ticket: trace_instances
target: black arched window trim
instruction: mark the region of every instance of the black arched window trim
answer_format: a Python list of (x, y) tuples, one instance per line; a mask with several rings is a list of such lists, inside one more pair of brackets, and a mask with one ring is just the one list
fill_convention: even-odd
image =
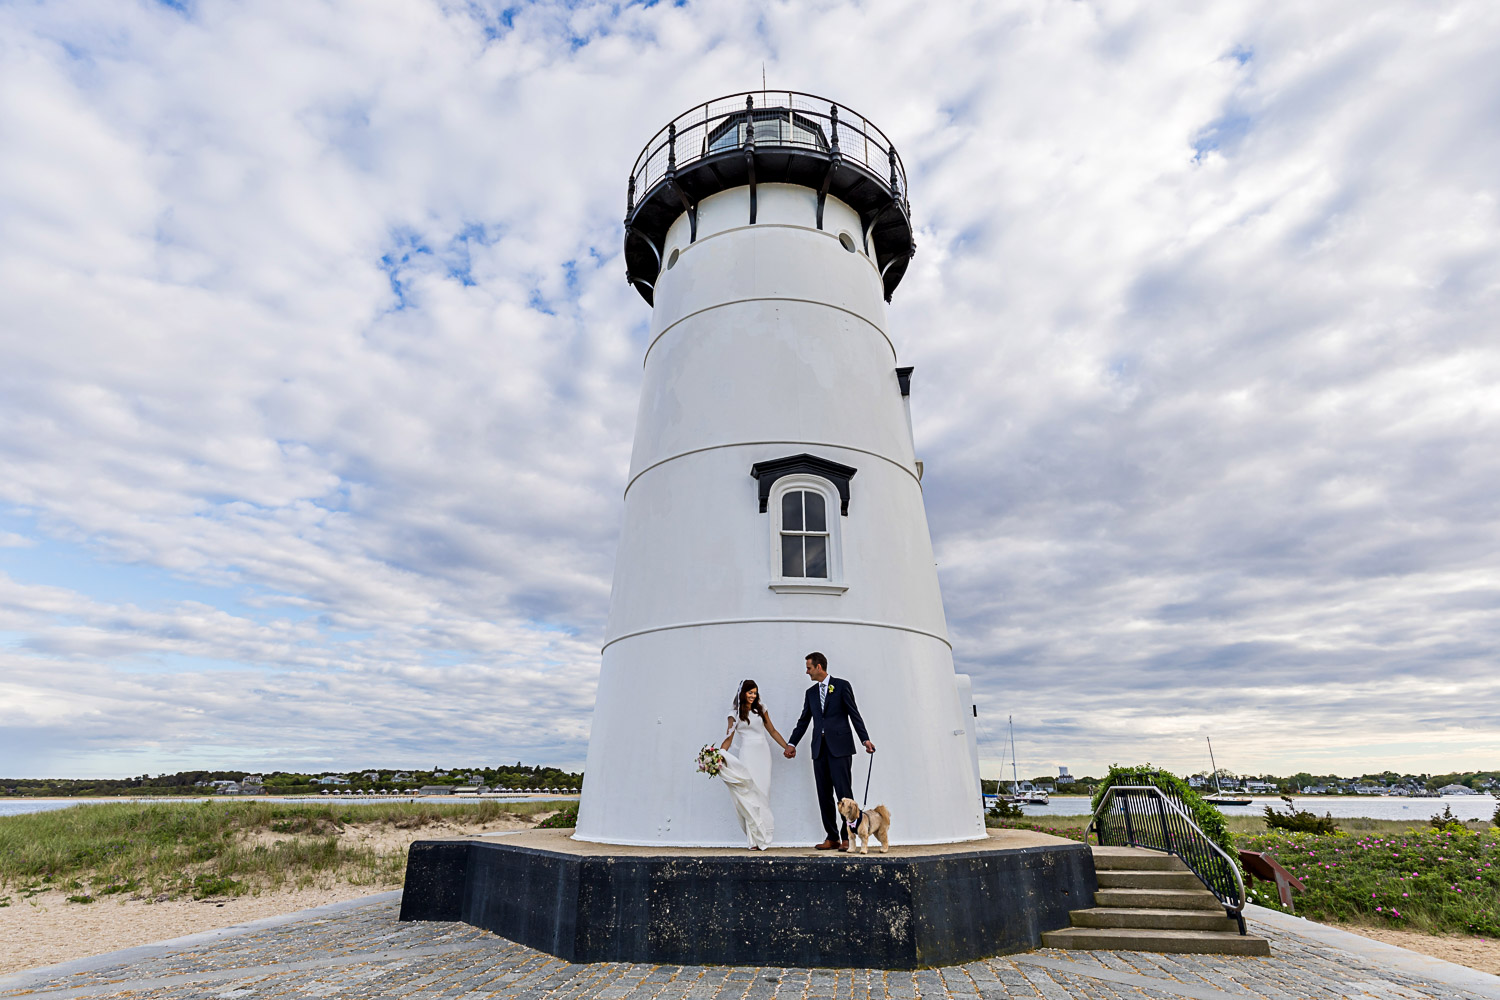
[(759, 509), (761, 513), (767, 513), (770, 494), (777, 480), (790, 475), (806, 474), (815, 476), (831, 481), (839, 492), (841, 515), (847, 516), (850, 499), (850, 481), (858, 470), (854, 468), (806, 453), (757, 463), (752, 466), (751, 474), (759, 483)]

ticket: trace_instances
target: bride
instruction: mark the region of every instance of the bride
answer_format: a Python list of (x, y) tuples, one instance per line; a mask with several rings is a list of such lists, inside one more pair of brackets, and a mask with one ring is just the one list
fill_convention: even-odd
[[(742, 682), (735, 700), (735, 713), (728, 717), (728, 731), (720, 749), (726, 751), (724, 764), (719, 774), (730, 791), (741, 827), (745, 832), (750, 850), (763, 850), (771, 845), (774, 825), (769, 803), (771, 756), (768, 735), (785, 750), (789, 746), (773, 725), (761, 702), (755, 681), (747, 679)], [(738, 740), (737, 754), (727, 753)]]

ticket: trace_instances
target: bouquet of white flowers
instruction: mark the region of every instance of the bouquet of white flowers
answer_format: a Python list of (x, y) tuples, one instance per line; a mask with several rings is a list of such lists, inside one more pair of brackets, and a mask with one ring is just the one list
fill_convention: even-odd
[(711, 777), (717, 777), (725, 762), (724, 752), (717, 746), (712, 744), (707, 744), (699, 752), (696, 759), (698, 772), (706, 774)]

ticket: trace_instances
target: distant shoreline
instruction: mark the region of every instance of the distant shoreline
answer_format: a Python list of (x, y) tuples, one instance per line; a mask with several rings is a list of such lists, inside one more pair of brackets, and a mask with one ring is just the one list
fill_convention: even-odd
[(408, 800), (439, 801), (461, 800), (478, 801), (488, 800), (521, 801), (579, 798), (579, 792), (535, 793), (488, 793), (433, 794), (423, 795), (412, 793), (381, 793), (346, 795), (242, 795), (164, 796), (0, 796), (0, 802), (63, 802), (94, 803), (126, 802), (245, 801), (298, 801), (343, 802)]
[(310, 808), (315, 806), (354, 807), (401, 803), (477, 805), (488, 802), (520, 803), (525, 802), (564, 801), (576, 802), (579, 796), (575, 793), (481, 793), (418, 795), (413, 794), (313, 795), (281, 796), (277, 795), (145, 796), (0, 796), (0, 819), (61, 810), (84, 805), (129, 804), (176, 804), (185, 806), (196, 803), (276, 803)]

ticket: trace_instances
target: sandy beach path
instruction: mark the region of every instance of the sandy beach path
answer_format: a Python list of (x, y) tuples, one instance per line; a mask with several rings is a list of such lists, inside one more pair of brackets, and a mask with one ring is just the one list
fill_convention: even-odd
[(391, 888), (343, 885), (321, 888), (268, 892), (260, 895), (201, 901), (175, 900), (159, 903), (105, 898), (92, 904), (67, 903), (65, 893), (44, 893), (24, 901), (12, 893), (11, 905), (0, 909), (0, 940), (6, 943), (0, 951), (0, 975), (155, 942), (378, 893)]
[[(197, 900), (182, 898), (160, 902), (105, 896), (89, 904), (69, 903), (64, 892), (49, 891), (28, 898), (14, 886), (0, 889), (0, 900), (9, 897), (9, 905), (0, 907), (0, 975), (270, 917), (396, 889), (399, 885), (354, 885), (336, 882), (321, 887), (263, 890), (260, 894)], [(413, 840), (466, 836), (486, 836), (532, 828), (532, 820), (504, 819), (477, 824), (449, 821), (406, 830), (386, 824), (351, 827), (340, 838), (385, 853), (405, 850)]]
[(1500, 975), (1500, 940), (1460, 934), (1434, 935), (1413, 931), (1340, 924), (1333, 924), (1341, 929), (1355, 934), (1495, 975)]

